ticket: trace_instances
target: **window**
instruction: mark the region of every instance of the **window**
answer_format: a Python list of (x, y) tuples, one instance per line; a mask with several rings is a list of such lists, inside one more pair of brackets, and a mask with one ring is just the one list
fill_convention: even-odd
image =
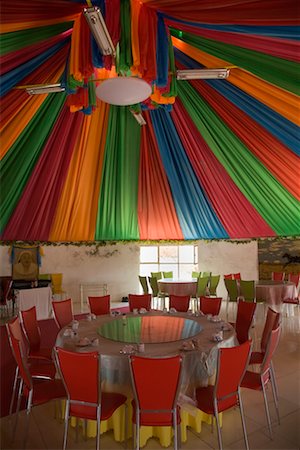
[(140, 246), (140, 275), (145, 276), (150, 276), (151, 272), (164, 271), (173, 271), (173, 278), (191, 278), (192, 271), (198, 270), (198, 245), (176, 245), (178, 246), (170, 245), (166, 246), (162, 245), (158, 245), (154, 246)]

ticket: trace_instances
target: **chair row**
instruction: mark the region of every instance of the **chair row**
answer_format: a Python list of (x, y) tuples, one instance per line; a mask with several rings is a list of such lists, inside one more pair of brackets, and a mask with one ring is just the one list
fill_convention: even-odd
[[(33, 407), (54, 399), (66, 399), (63, 446), (64, 450), (67, 445), (69, 417), (97, 420), (97, 450), (100, 446), (100, 422), (109, 418), (120, 406), (126, 409), (127, 397), (119, 392), (101, 392), (101, 355), (96, 351), (84, 353), (73, 352), (57, 347), (54, 350), (55, 367), (50, 361), (51, 366), (58, 371), (60, 378), (56, 378), (52, 371), (38, 378), (35, 372), (36, 367), (26, 350), (23, 340), (20, 321), (17, 317), (7, 324), (7, 329), (11, 346), (17, 365), (18, 376), (20, 383), (17, 405), (17, 412), (14, 427), (15, 433), (22, 395), (26, 398), (26, 414), (28, 418)], [(280, 321), (279, 314), (269, 310), (264, 328), (260, 352), (252, 352), (252, 342), (248, 339), (242, 342), (237, 347), (219, 349), (215, 385), (196, 388), (195, 395), (198, 409), (215, 417), (218, 434), (219, 448), (222, 449), (222, 440), (218, 414), (234, 407), (240, 408), (243, 429), (246, 448), (249, 448), (241, 394), (241, 388), (245, 388), (262, 391), (264, 399), (269, 431), (272, 438), (272, 429), (266, 393), (266, 387), (270, 382), (272, 389), (279, 423), (278, 396), (272, 359), (279, 342), (280, 332)], [(174, 426), (174, 449), (178, 449), (178, 435), (177, 428), (180, 422), (180, 408), (178, 401), (181, 386), (183, 359), (181, 355), (164, 358), (149, 358), (134, 355), (129, 357), (129, 361), (134, 399), (132, 403), (133, 409), (132, 421), (135, 425), (135, 442), (137, 450), (139, 449), (139, 434), (140, 426)], [(260, 368), (259, 373), (248, 370), (248, 365), (259, 364)], [(125, 412), (125, 438), (127, 438), (127, 426), (128, 418)], [(23, 445), (25, 449), (28, 429), (27, 425)]]

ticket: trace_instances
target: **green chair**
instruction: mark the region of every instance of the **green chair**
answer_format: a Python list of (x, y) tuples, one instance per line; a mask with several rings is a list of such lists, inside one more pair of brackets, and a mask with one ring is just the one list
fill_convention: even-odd
[(210, 277), (209, 284), (209, 292), (210, 296), (217, 296), (217, 292), (216, 292), (220, 279), (220, 275), (213, 275)]
[(44, 280), (51, 281), (51, 274), (42, 274), (40, 273), (38, 277), (39, 280)]
[(173, 271), (170, 271), (166, 272), (162, 272), (163, 276), (163, 278), (168, 278), (172, 279), (173, 277)]
[(164, 309), (165, 307), (165, 297), (168, 295), (159, 291), (158, 282), (158, 281), (157, 277), (155, 277), (151, 276), (153, 277), (148, 277), (148, 279), (150, 286), (152, 290), (153, 308), (154, 306), (154, 299), (157, 299), (157, 306), (159, 302), (159, 300), (161, 300), (161, 308)]
[(195, 311), (198, 311), (198, 298), (200, 298), (202, 296), (207, 296), (208, 294), (208, 290), (209, 278), (208, 276), (204, 277), (199, 276), (198, 278), (197, 285), (196, 296), (191, 298), (195, 301), (194, 306)]
[(211, 277), (212, 272), (206, 271), (207, 272), (202, 272), (202, 277)]
[(229, 303), (233, 303), (237, 304), (238, 299), (239, 295), (237, 281), (236, 279), (226, 279), (225, 277), (224, 281), (227, 292), (227, 297), (226, 312), (227, 322), (228, 320), (228, 313)]
[(147, 278), (146, 276), (139, 276), (139, 280), (143, 290), (143, 294), (148, 294), (149, 292), (149, 288)]
[(201, 272), (193, 271), (192, 274), (192, 278), (199, 278), (200, 275), (201, 277)]
[(240, 283), (240, 297), (243, 297), (245, 301), (251, 302), (255, 302), (256, 301), (255, 282), (256, 281), (250, 280), (240, 280), (239, 285)]
[(151, 272), (151, 277), (154, 277), (158, 279), (162, 279), (163, 278), (162, 276), (162, 272)]

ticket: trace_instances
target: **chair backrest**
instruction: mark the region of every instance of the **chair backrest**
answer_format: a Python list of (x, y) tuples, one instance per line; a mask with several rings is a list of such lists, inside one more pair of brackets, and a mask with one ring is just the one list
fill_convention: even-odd
[(40, 349), (41, 341), (40, 330), (38, 326), (36, 311), (36, 307), (34, 306), (27, 310), (20, 311), (23, 326), (31, 351), (37, 351)]
[(276, 271), (272, 272), (272, 280), (275, 281), (284, 281), (285, 277), (285, 273), (283, 272), (274, 272)]
[(253, 319), (256, 307), (256, 302), (250, 302), (239, 300), (237, 308), (237, 313), (235, 327), (237, 338), (240, 345), (248, 340), (249, 340), (249, 332)]
[(172, 425), (172, 414), (165, 411), (170, 411), (176, 408), (179, 392), (181, 380), (182, 358), (180, 355), (164, 358), (147, 358), (134, 355), (130, 357), (130, 367), (133, 390), (137, 408), (141, 410), (152, 411), (153, 413), (144, 413), (149, 419), (149, 423), (152, 417), (155, 423), (154, 413), (159, 414), (160, 414), (160, 422)]
[(139, 280), (143, 290), (144, 295), (145, 294), (149, 293), (149, 288), (147, 280), (147, 277), (145, 276), (139, 276)]
[(232, 280), (233, 278), (233, 274), (225, 274), (224, 276), (224, 280), (227, 279)]
[(88, 296), (88, 302), (90, 309), (91, 313), (97, 315), (95, 316), (109, 314), (110, 312), (110, 295), (105, 295), (103, 296)]
[(241, 296), (247, 301), (255, 301), (256, 296), (255, 281), (253, 280), (241, 280), (239, 281), (240, 285), (240, 296)]
[(169, 299), (169, 308), (174, 308), (179, 312), (187, 312), (189, 308), (190, 298), (190, 296), (189, 295), (183, 296), (181, 296), (170, 294)]
[(162, 272), (163, 276), (163, 278), (173, 278), (173, 271), (169, 271), (165, 272)]
[(201, 272), (196, 271), (192, 271), (192, 278), (199, 278), (197, 277), (201, 276)]
[(18, 316), (16, 316), (6, 324), (6, 328), (7, 330), (8, 336), (12, 336), (21, 343), (22, 350), (22, 354), (27, 356), (28, 352), (28, 344), (26, 345), (24, 333), (22, 329), (20, 320)]
[(213, 272), (208, 271), (204, 271), (203, 273), (202, 271), (202, 277), (209, 277), (210, 279), (210, 277), (212, 273)]
[(209, 282), (209, 291), (210, 295), (216, 295), (216, 291), (220, 280), (220, 275), (211, 275)]
[(212, 297), (200, 296), (200, 303), (199, 307), (201, 312), (206, 315), (207, 314), (218, 315), (220, 311), (222, 299), (222, 297)]
[(261, 351), (264, 353), (266, 350), (267, 345), (269, 337), (270, 334), (272, 330), (278, 327), (280, 320), (280, 313), (273, 310), (274, 309), (268, 308), (267, 314), (261, 340)]
[(204, 296), (209, 292), (207, 292), (209, 281), (210, 276), (201, 276), (198, 278), (197, 287), (197, 297)]
[(158, 295), (159, 290), (158, 283), (158, 278), (154, 277), (148, 277), (149, 282), (152, 292), (153, 297), (157, 297)]
[(13, 282), (12, 277), (8, 276), (7, 277), (3, 276), (4, 277), (0, 277), (1, 285), (1, 303), (5, 304), (13, 295), (12, 290), (12, 284)]
[(39, 280), (47, 280), (51, 281), (51, 274), (42, 274), (40, 273), (38, 277)]
[(29, 391), (31, 390), (33, 385), (32, 378), (28, 369), (27, 360), (27, 356), (24, 352), (24, 347), (22, 342), (22, 338), (18, 339), (19, 332), (21, 331), (20, 323), (18, 317), (12, 321), (6, 324), (7, 331), (10, 345), (12, 350), (13, 355), (17, 364), (19, 371), (19, 373), (25, 385)]
[(60, 301), (53, 301), (52, 304), (53, 311), (55, 320), (57, 324), (60, 329), (71, 323), (73, 320), (72, 302), (71, 298), (66, 300)]
[(241, 280), (241, 273), (233, 273), (235, 274), (231, 274), (233, 275), (233, 279), (240, 280)]
[(134, 294), (130, 294), (128, 295), (129, 303), (129, 307), (131, 312), (135, 309), (145, 308), (149, 312), (151, 308), (151, 294), (140, 294), (142, 295)]
[(151, 272), (151, 277), (154, 277), (158, 279), (162, 279), (162, 273), (161, 271), (159, 272)]
[[(68, 397), (70, 400), (70, 415), (72, 415), (72, 410), (77, 407), (73, 403), (81, 402), (93, 404), (95, 406), (94, 415), (96, 418), (96, 407), (101, 401), (100, 359), (100, 354), (96, 351), (84, 353), (73, 352), (57, 347), (54, 350), (56, 364), (66, 389)], [(86, 406), (87, 410), (94, 408), (91, 406)]]
[(238, 291), (237, 280), (235, 279), (229, 279), (225, 278), (224, 281), (225, 285), (228, 295), (228, 300), (231, 301), (236, 302), (238, 297)]
[(243, 378), (248, 364), (251, 348), (251, 341), (246, 341), (246, 342), (236, 347), (224, 348), (220, 348), (218, 353), (217, 372), (214, 393), (220, 406), (225, 409), (237, 403), (237, 398), (236, 394)]
[(274, 354), (278, 346), (280, 335), (280, 330), (281, 328), (282, 327), (278, 326), (270, 332), (263, 361), (261, 365), (261, 374), (264, 382), (268, 382), (269, 380), (269, 374), (271, 362)]
[(294, 283), (295, 283), (296, 287), (298, 286), (300, 277), (300, 274), (293, 274), (289, 273), (288, 276), (288, 281)]

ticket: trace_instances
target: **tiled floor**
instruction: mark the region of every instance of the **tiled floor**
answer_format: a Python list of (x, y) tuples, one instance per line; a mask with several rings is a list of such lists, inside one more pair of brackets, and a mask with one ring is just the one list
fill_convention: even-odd
[[(272, 398), (269, 391), (270, 407), (273, 425), (274, 439), (270, 440), (267, 427), (263, 401), (261, 393), (243, 389), (242, 393), (250, 448), (255, 450), (272, 449), (288, 450), (287, 449), (299, 450), (300, 446), (300, 313), (298, 308), (294, 317), (283, 317), (283, 323), (281, 339), (274, 359), (274, 363), (279, 391), (279, 401), (281, 424), (277, 424)], [(54, 418), (54, 405), (50, 404), (35, 408), (31, 418), (28, 435), (27, 449), (62, 449), (63, 424)], [(239, 411), (234, 409), (225, 413), (223, 417), (223, 427), (222, 432), (224, 449), (245, 449), (240, 420)], [(212, 435), (210, 426), (203, 424), (201, 434), (197, 436), (192, 430), (188, 431), (188, 441), (182, 444), (182, 449), (188, 449), (192, 450), (201, 449), (205, 450), (218, 448), (216, 429)], [(24, 413), (21, 413), (17, 430), (13, 444), (10, 437), (11, 425), (8, 417), (1, 419), (1, 449), (22, 449), (21, 445), (24, 428)], [(95, 449), (95, 439), (89, 438), (85, 440), (80, 432), (77, 442), (74, 429), (70, 427), (68, 449)], [(111, 431), (101, 436), (101, 449), (123, 449), (124, 445), (115, 442)], [(144, 449), (158, 449), (162, 448), (156, 439), (150, 439)], [(253, 331), (259, 337), (262, 327), (262, 320), (257, 320), (256, 325)], [(132, 442), (127, 446), (131, 448)]]

